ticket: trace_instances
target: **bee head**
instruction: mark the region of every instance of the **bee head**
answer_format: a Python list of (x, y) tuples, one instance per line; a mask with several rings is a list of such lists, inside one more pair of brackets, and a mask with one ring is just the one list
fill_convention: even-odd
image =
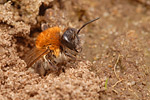
[(61, 38), (61, 42), (62, 44), (70, 49), (75, 51), (78, 52), (76, 48), (79, 43), (79, 39), (77, 33), (77, 29), (73, 28), (67, 28), (65, 32), (64, 33)]
[(78, 52), (77, 48), (80, 43), (80, 40), (78, 35), (82, 28), (83, 28), (88, 24), (93, 22), (99, 19), (99, 17), (86, 23), (80, 28), (78, 30), (74, 28), (67, 28), (65, 32), (64, 33), (61, 38), (61, 42), (62, 44), (70, 49), (75, 51)]

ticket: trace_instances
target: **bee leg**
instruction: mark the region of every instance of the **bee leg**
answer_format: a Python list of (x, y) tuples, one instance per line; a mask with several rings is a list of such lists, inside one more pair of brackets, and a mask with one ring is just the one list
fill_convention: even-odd
[(58, 70), (58, 67), (49, 60), (48, 61), (51, 66), (52, 66), (52, 70), (55, 70), (53, 71)]
[(54, 71), (59, 69), (58, 68), (50, 59), (48, 59), (47, 55), (44, 55), (44, 58), (49, 64), (51, 66), (45, 69), (50, 69)]
[(69, 57), (73, 60), (76, 60), (76, 57), (75, 57), (70, 54), (66, 52), (65, 51), (65, 55)]

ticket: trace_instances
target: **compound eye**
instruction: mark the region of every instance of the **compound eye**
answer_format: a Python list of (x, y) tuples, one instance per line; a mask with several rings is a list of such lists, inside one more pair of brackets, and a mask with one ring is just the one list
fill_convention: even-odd
[(76, 46), (75, 43), (75, 39), (76, 29), (72, 28), (68, 28), (64, 33), (62, 36), (61, 41), (62, 44), (72, 50), (75, 50)]
[(63, 42), (68, 43), (68, 44), (71, 43), (71, 42), (65, 34), (63, 37)]
[(73, 28), (68, 28), (64, 33), (63, 35), (67, 37), (69, 41), (73, 41), (75, 37), (76, 33), (77, 30)]

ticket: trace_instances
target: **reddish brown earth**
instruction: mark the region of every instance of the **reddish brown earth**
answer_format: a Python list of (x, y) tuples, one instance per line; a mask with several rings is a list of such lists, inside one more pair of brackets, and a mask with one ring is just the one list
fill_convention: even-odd
[[(0, 100), (72, 100), (81, 100), (85, 99), (94, 100), (150, 100), (150, 64), (149, 62), (150, 56), (150, 0), (78, 0), (20, 0), (22, 1), (14, 0), (0, 0)], [(84, 41), (83, 50), (75, 64), (69, 64), (70, 66), (65, 69), (65, 74), (63, 71), (59, 76), (52, 73), (49, 74), (44, 77), (41, 77), (30, 68), (26, 71), (26, 64), (23, 59), (27, 52), (33, 48), (36, 37), (41, 31), (41, 24), (46, 23), (51, 27), (58, 25), (63, 29), (69, 26), (78, 28), (86, 22), (97, 17), (101, 17), (101, 19), (89, 25), (80, 33), (85, 34)]]

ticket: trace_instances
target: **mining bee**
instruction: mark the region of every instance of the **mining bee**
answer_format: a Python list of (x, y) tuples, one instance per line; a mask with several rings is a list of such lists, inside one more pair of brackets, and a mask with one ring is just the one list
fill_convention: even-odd
[(56, 26), (57, 27), (48, 28), (39, 34), (36, 39), (35, 43), (35, 47), (32, 49), (26, 54), (24, 59), (28, 67), (34, 66), (35, 70), (41, 75), (45, 75), (48, 70), (52, 70), (56, 71), (58, 70), (64, 65), (68, 62), (72, 60), (76, 61), (76, 55), (80, 52), (81, 52), (82, 47), (80, 45), (81, 40), (80, 42), (79, 34), (81, 30), (82, 29), (87, 25), (99, 19), (100, 18), (96, 18), (96, 19), (90, 21), (86, 23), (80, 28), (77, 30), (78, 29), (68, 27), (63, 33), (61, 36), (61, 30), (60, 28)]

